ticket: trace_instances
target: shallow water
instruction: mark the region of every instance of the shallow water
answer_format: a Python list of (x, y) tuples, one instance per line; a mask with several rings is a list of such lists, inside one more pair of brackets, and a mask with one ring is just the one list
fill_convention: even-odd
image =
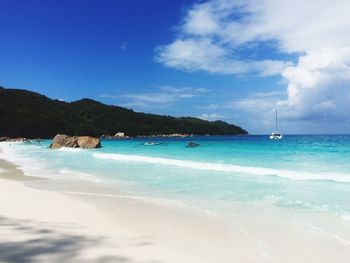
[[(53, 150), (47, 149), (51, 141), (43, 141), (39, 143), (0, 143), (2, 150), (1, 157), (20, 165), (27, 175), (46, 176), (54, 178), (75, 177), (101, 184), (122, 185), (125, 192), (131, 195), (162, 198), (181, 201), (211, 211), (225, 212), (236, 204), (263, 204), (291, 209), (302, 212), (315, 211), (338, 216), (349, 221), (350, 208), (350, 135), (301, 135), (299, 136), (285, 136), (284, 140), (272, 141), (266, 136), (210, 137), (197, 137), (182, 139), (167, 138), (137, 139), (110, 141), (102, 141), (103, 148), (90, 150), (68, 149)], [(185, 147), (190, 140), (199, 143), (200, 147), (192, 148)], [(149, 141), (161, 143), (150, 147), (143, 144)]]

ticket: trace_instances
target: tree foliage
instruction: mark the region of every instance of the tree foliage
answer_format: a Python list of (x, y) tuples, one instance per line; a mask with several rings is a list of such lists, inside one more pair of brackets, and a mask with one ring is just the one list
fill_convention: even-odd
[(117, 132), (123, 132), (128, 136), (167, 134), (180, 133), (185, 134), (206, 135), (227, 135), (246, 134), (247, 132), (238, 126), (232, 125), (222, 121), (217, 121), (211, 122), (191, 117), (183, 117), (179, 118), (134, 112), (133, 110), (115, 106), (108, 105), (89, 99), (84, 99), (69, 103), (51, 99), (43, 95), (25, 90), (0, 88), (0, 136), (36, 138), (51, 138), (57, 134), (101, 136), (102, 135), (113, 135)]

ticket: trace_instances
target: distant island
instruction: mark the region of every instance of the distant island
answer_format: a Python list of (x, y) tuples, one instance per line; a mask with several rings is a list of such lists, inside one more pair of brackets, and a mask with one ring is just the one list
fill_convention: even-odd
[(240, 127), (221, 121), (208, 121), (192, 117), (179, 117), (165, 116), (135, 112), (133, 110), (111, 105), (106, 105), (100, 102), (90, 99), (83, 99), (72, 102), (66, 102), (59, 100), (54, 100), (38, 93), (25, 90), (15, 89), (7, 89), (0, 86), (0, 136), (35, 138), (52, 138), (58, 133), (71, 135), (110, 136), (120, 132), (128, 136), (146, 136), (180, 134), (207, 135), (243, 135), (248, 133)]

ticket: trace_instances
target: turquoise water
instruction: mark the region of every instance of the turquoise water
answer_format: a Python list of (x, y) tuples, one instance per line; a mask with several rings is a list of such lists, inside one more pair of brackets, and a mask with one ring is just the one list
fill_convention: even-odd
[[(136, 139), (112, 141), (102, 141), (103, 148), (90, 150), (70, 149), (52, 150), (48, 149), (50, 142), (30, 143), (2, 144), (2, 157), (19, 164), (30, 175), (48, 175), (54, 178), (74, 176), (102, 184), (123, 184), (126, 193), (133, 195), (164, 198), (213, 207), (224, 202), (228, 206), (230, 202), (265, 203), (284, 208), (331, 213), (348, 219), (350, 212), (350, 135), (301, 135), (299, 136), (287, 136), (282, 140), (274, 141), (265, 136), (215, 137), (195, 137), (187, 139)], [(185, 147), (190, 140), (201, 145), (195, 148)], [(153, 146), (147, 146), (143, 144), (150, 140), (161, 144)]]

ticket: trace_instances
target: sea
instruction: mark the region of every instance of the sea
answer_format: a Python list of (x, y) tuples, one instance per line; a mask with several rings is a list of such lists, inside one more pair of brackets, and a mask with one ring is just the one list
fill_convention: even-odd
[[(350, 135), (287, 135), (281, 140), (270, 140), (268, 136), (210, 136), (183, 138), (148, 138), (116, 140), (102, 140), (102, 149), (80, 149), (64, 148), (57, 150), (48, 149), (52, 140), (45, 140), (38, 142), (14, 143), (0, 143), (2, 150), (1, 157), (15, 163), (23, 169), (26, 175), (48, 177), (53, 179), (66, 178), (77, 178), (100, 184), (122, 186), (124, 194), (159, 198), (180, 201), (210, 210), (217, 208), (224, 204), (225, 209), (233, 202), (253, 203), (260, 202), (289, 209), (317, 211), (331, 214), (350, 220)], [(198, 147), (188, 147), (189, 142), (198, 143)]]
[[(120, 196), (155, 201), (159, 204), (179, 207), (197, 214), (218, 219), (210, 222), (226, 222), (228, 234), (237, 237), (240, 245), (241, 235), (256, 244), (255, 249), (276, 258), (284, 251), (287, 256), (297, 255), (305, 259), (303, 249), (310, 255), (318, 256), (317, 261), (310, 258), (311, 262), (327, 262), (331, 258), (337, 258), (338, 262), (346, 262), (350, 255), (350, 135), (287, 135), (281, 140), (270, 140), (268, 135), (249, 135), (245, 136), (197, 136), (185, 138), (138, 138), (115, 140), (101, 140), (102, 148), (96, 149), (81, 149), (63, 148), (56, 150), (50, 149), (51, 140), (24, 142), (0, 142), (0, 158), (12, 162), (22, 169), (25, 175), (47, 178), (51, 185), (68, 185), (72, 181), (81, 185), (98, 186), (99, 189), (107, 189), (108, 196)], [(197, 143), (198, 147), (187, 147), (190, 142)], [(91, 191), (91, 187), (87, 188), (81, 187), (79, 191)]]

